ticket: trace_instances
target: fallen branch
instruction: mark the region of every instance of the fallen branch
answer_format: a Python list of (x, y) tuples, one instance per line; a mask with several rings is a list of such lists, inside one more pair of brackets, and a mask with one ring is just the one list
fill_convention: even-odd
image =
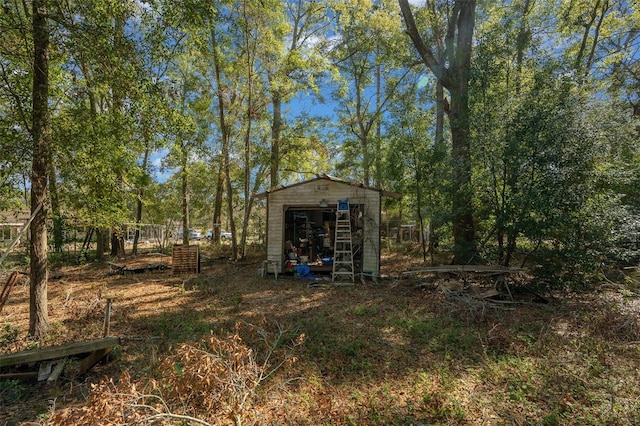
[[(174, 419), (196, 423), (205, 426), (211, 426), (211, 424), (207, 422), (191, 416), (177, 414), (171, 413), (159, 413), (148, 416), (146, 416), (132, 424), (149, 423), (161, 419)], [(145, 405), (139, 404), (141, 405), (133, 405), (132, 408), (140, 408), (153, 409), (153, 407)]]

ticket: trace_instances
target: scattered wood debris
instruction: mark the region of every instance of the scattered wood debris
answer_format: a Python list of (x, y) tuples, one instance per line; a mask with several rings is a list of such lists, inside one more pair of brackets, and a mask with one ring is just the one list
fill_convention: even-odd
[(170, 269), (172, 267), (164, 263), (154, 263), (146, 265), (140, 266), (129, 267), (126, 265), (121, 265), (111, 262), (107, 262), (111, 268), (108, 274), (111, 275), (124, 275), (128, 273), (135, 274), (148, 272), (153, 271), (162, 271)]
[[(523, 285), (518, 285), (516, 295), (509, 284), (508, 278), (524, 273), (526, 269), (486, 265), (444, 265), (431, 267), (423, 266), (409, 268), (399, 273), (396, 280), (398, 282), (404, 279), (417, 278), (422, 280), (417, 287), (441, 291), (449, 301), (472, 305), (473, 304), (504, 309), (512, 309), (513, 305), (527, 303), (548, 303), (548, 300)], [(490, 286), (487, 286), (487, 277), (490, 281)]]
[(445, 275), (449, 277), (458, 277), (466, 281), (471, 277), (484, 276), (492, 276), (500, 279), (506, 276), (526, 272), (526, 270), (521, 268), (515, 268), (487, 265), (444, 265), (431, 267), (423, 266), (410, 268), (400, 273), (397, 279), (425, 274), (431, 274), (437, 276)]

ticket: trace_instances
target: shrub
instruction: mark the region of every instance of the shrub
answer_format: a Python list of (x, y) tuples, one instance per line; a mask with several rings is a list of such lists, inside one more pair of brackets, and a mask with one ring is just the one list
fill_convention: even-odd
[[(184, 343), (179, 345), (172, 354), (163, 358), (159, 364), (155, 378), (144, 382), (135, 382), (126, 371), (117, 382), (112, 379), (106, 379), (93, 386), (87, 405), (55, 412), (50, 419), (51, 424), (62, 425), (124, 424), (146, 424), (171, 420), (203, 425), (232, 423), (239, 425), (248, 418), (257, 387), (276, 370), (287, 363), (295, 361), (288, 350), (274, 362), (274, 354), (287, 330), (277, 328), (278, 332), (273, 335), (260, 329), (257, 333), (263, 337), (266, 344), (266, 352), (260, 356), (244, 343), (238, 332), (239, 325), (234, 334), (226, 338), (218, 337), (212, 333), (196, 343)], [(299, 336), (295, 343), (301, 343), (304, 336)]]

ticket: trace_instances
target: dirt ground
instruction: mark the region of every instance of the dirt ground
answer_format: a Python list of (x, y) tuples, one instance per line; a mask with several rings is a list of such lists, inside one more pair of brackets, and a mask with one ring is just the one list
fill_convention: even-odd
[[(323, 398), (333, 400), (325, 419), (342, 418), (336, 424), (349, 423), (346, 419), (372, 419), (371, 406), (367, 407), (366, 417), (358, 412), (364, 404), (353, 393), (384, 392), (384, 397), (399, 403), (410, 400), (403, 388), (416, 388), (413, 373), (434, 365), (432, 342), (412, 335), (414, 328), (426, 323), (410, 319), (429, 310), (442, 312), (450, 308), (432, 279), (422, 278), (402, 281), (395, 279), (398, 273), (419, 262), (409, 256), (389, 255), (383, 259), (382, 281), (337, 286), (326, 280), (307, 281), (288, 276), (261, 276), (262, 257), (254, 256), (242, 262), (228, 262), (224, 255), (203, 252), (200, 274), (178, 274), (168, 270), (118, 274), (110, 265), (94, 263), (70, 266), (52, 265), (48, 289), (50, 332), (46, 340), (37, 344), (27, 338), (29, 318), (29, 291), (26, 278), (13, 289), (0, 317), (0, 352), (6, 353), (101, 338), (104, 332), (106, 302), (113, 300), (109, 335), (122, 338), (114, 362), (97, 365), (85, 376), (64, 375), (55, 383), (9, 381), (0, 390), (0, 425), (39, 424), (53, 411), (84, 404), (92, 384), (106, 377), (116, 377), (125, 370), (135, 377), (146, 374), (149, 367), (177, 341), (188, 339), (196, 340), (210, 331), (228, 333), (236, 322), (257, 323), (266, 319), (283, 326), (294, 326), (314, 340), (312, 348), (300, 354), (301, 362), (314, 372), (307, 375), (307, 383), (322, 377), (321, 391), (313, 390), (317, 406)], [(581, 324), (575, 322), (577, 308), (555, 305), (550, 312), (549, 305), (532, 302), (521, 305), (518, 315), (527, 318), (523, 323), (546, 323), (556, 336), (579, 336)], [(485, 319), (486, 335), (479, 338), (470, 352), (480, 354), (488, 350), (516, 351), (524, 340), (508, 337), (503, 322)], [(163, 263), (171, 267), (171, 258), (157, 255), (144, 255), (115, 262), (131, 269)], [(469, 407), (465, 418), (479, 418), (478, 424), (500, 417), (500, 413), (472, 413)], [(462, 375), (473, 366), (461, 364), (459, 370)], [(391, 389), (381, 388), (380, 383), (396, 383)], [(363, 381), (355, 391), (353, 381)], [(387, 419), (392, 415), (379, 408)], [(444, 354), (441, 362), (451, 364)], [(338, 414), (341, 410), (349, 411), (350, 415)], [(400, 333), (402, 326), (411, 333)], [(460, 338), (458, 345), (468, 345)], [(369, 329), (375, 325), (375, 336)], [(4, 284), (6, 271), (0, 278)], [(449, 287), (460, 284), (447, 282)], [(359, 359), (352, 353), (363, 354)], [(336, 337), (343, 332), (346, 338)], [(477, 423), (463, 421), (458, 424)]]
[[(47, 338), (41, 342), (35, 342), (28, 338), (29, 316), (29, 294), (28, 277), (23, 274), (11, 291), (0, 317), (0, 355), (97, 339), (104, 336), (107, 299), (112, 301), (108, 335), (120, 337), (122, 344), (118, 351), (118, 362), (96, 365), (88, 374), (80, 377), (63, 377), (55, 383), (41, 382), (13, 382), (18, 389), (0, 389), (0, 425), (29, 424), (46, 418), (48, 412), (63, 407), (85, 402), (90, 385), (107, 376), (115, 377), (123, 370), (133, 368), (134, 372), (148, 356), (154, 362), (158, 354), (168, 349), (172, 327), (180, 328), (180, 323), (196, 322), (192, 336), (195, 340), (210, 329), (227, 329), (239, 319), (255, 321), (269, 312), (305, 312), (321, 306), (330, 309), (330, 304), (343, 305), (341, 298), (328, 298), (329, 277), (319, 276), (317, 281), (299, 280), (290, 275), (279, 275), (277, 282), (273, 274), (261, 276), (262, 256), (253, 256), (242, 262), (229, 262), (223, 253), (202, 253), (200, 274), (174, 274), (171, 269), (156, 269), (157, 265), (173, 266), (171, 256), (152, 254), (113, 260), (104, 264), (93, 263), (78, 265), (51, 265), (48, 284), (49, 320), (50, 326)], [(401, 260), (397, 258), (384, 267), (384, 274), (393, 274), (410, 264), (410, 259)], [(10, 271), (0, 271), (0, 286), (7, 281)], [(149, 267), (149, 271), (141, 273), (126, 271), (143, 269)], [(126, 268), (124, 274), (115, 265)], [(20, 397), (12, 398), (18, 392)]]
[[(247, 260), (239, 262), (228, 262), (224, 254), (202, 254), (200, 274), (172, 274), (172, 256), (154, 253), (110, 261), (104, 264), (92, 263), (74, 266), (52, 266), (49, 272), (48, 294), (50, 331), (46, 340), (37, 344), (27, 338), (29, 322), (29, 292), (27, 275), (20, 276), (18, 283), (12, 290), (1, 314), (1, 325), (17, 331), (18, 338), (10, 344), (4, 342), (3, 353), (9, 353), (39, 346), (50, 346), (101, 338), (104, 331), (104, 319), (107, 300), (112, 299), (112, 309), (109, 334), (127, 339), (149, 338), (141, 326), (147, 319), (185, 309), (185, 295), (207, 291), (212, 297), (221, 292), (229, 292), (249, 295), (242, 299), (243, 314), (253, 315), (270, 308), (294, 308), (285, 304), (291, 295), (287, 290), (292, 284), (295, 289), (317, 284), (317, 289), (331, 285), (327, 275), (319, 275), (316, 282), (295, 279), (292, 275), (279, 275), (277, 282), (272, 272), (265, 277), (261, 276), (262, 260), (261, 256), (249, 256)], [(415, 264), (415, 259), (394, 257), (383, 262), (382, 275), (388, 280), (393, 280), (399, 272)], [(314, 304), (312, 297), (296, 308), (303, 310)], [(0, 272), (0, 286), (6, 282), (9, 271)], [(156, 269), (156, 265), (165, 265), (169, 269), (161, 268)], [(125, 268), (124, 272), (117, 270), (116, 265)]]

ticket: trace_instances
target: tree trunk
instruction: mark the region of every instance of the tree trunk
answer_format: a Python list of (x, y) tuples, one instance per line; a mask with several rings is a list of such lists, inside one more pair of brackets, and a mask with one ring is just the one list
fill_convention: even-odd
[[(375, 142), (374, 165), (374, 187), (382, 187), (382, 165), (381, 163), (382, 157), (381, 124), (383, 115), (379, 114), (376, 120), (375, 129)], [(376, 82), (376, 112), (380, 112), (382, 107), (381, 80), (381, 65), (379, 62), (376, 66), (376, 72), (375, 76)], [(376, 50), (376, 55), (379, 55), (379, 45)]]
[[(239, 251), (241, 258), (245, 258), (245, 254), (247, 239), (247, 231), (250, 214), (251, 186), (251, 139), (252, 125), (254, 113), (253, 96), (253, 55), (255, 52), (251, 45), (249, 35), (245, 33), (245, 39), (247, 75), (247, 96), (246, 125), (244, 142), (244, 214), (242, 224), (242, 237)], [(245, 18), (247, 18), (246, 1), (243, 4)]]
[(47, 218), (46, 200), (50, 153), (50, 127), (48, 106), (49, 84), (49, 29), (47, 19), (47, 0), (34, 0), (32, 4), (34, 56), (33, 67), (33, 96), (32, 123), (33, 153), (31, 183), (31, 212), (41, 207), (31, 224), (30, 231), (30, 309), (29, 334), (38, 340), (44, 338), (48, 330), (49, 323), (47, 305), (48, 261), (46, 216)]
[(96, 259), (100, 262), (104, 261), (105, 257), (104, 254), (106, 252), (109, 245), (109, 229), (96, 229)]
[(214, 205), (214, 210), (212, 224), (212, 240), (216, 242), (220, 242), (221, 230), (221, 220), (223, 199), (224, 187), (224, 177), (223, 168), (220, 162), (216, 171), (217, 178), (216, 187), (216, 191)]
[(423, 263), (426, 264), (427, 262), (427, 247), (425, 239), (425, 222), (422, 214), (423, 200), (421, 187), (422, 183), (422, 177), (421, 179), (422, 172), (416, 167), (415, 177), (416, 181), (416, 192), (417, 214), (419, 222), (420, 240), (423, 258)]
[(124, 239), (121, 234), (119, 230), (113, 228), (111, 231), (111, 256), (120, 258), (125, 256), (124, 249)]
[(472, 203), (473, 190), (471, 177), (472, 173), (470, 149), (469, 128), (469, 118), (467, 84), (467, 77), (459, 81), (450, 88), (451, 100), (451, 112), (449, 116), (452, 136), (452, 167), (453, 197), (452, 202), (454, 246), (454, 264), (465, 264), (473, 262), (476, 255), (475, 238)]
[(504, 241), (505, 237), (505, 233), (501, 226), (498, 226), (497, 234), (496, 238), (497, 244), (497, 254), (498, 262), (500, 265), (504, 265), (505, 251), (505, 246)]
[(282, 120), (281, 106), (282, 102), (279, 92), (273, 90), (272, 95), (273, 119), (271, 137), (271, 154), (270, 161), (271, 165), (270, 176), (270, 188), (273, 189), (279, 185), (280, 143)]
[(140, 236), (140, 225), (142, 218), (143, 205), (143, 201), (144, 189), (139, 189), (138, 194), (138, 199), (136, 203), (136, 213), (135, 222), (136, 226), (134, 231), (134, 235), (132, 252), (133, 256), (138, 254), (138, 247)]
[(224, 156), (223, 161), (224, 167), (225, 183), (227, 198), (227, 212), (231, 236), (232, 254), (231, 258), (235, 261), (238, 257), (238, 249), (236, 235), (236, 230), (234, 217), (233, 198), (233, 189), (231, 180), (230, 151), (230, 142), (228, 138), (223, 145), (223, 150)]
[[(445, 111), (444, 104), (445, 100), (444, 95), (444, 89), (439, 79), (436, 83), (436, 116), (435, 139), (435, 152), (441, 152), (445, 150), (443, 146), (445, 142), (444, 133), (444, 119)], [(432, 216), (429, 220), (428, 235), (429, 235), (428, 248), (428, 254), (429, 252), (432, 266), (434, 263), (435, 250), (437, 245), (435, 241), (437, 228)]]
[(589, 74), (593, 61), (601, 30), (601, 28), (607, 12), (610, 6), (608, 0), (606, 0), (602, 5), (599, 19), (594, 32), (593, 39), (590, 52), (587, 61), (585, 68), (585, 78)]
[(436, 87), (436, 118), (435, 139), (435, 143), (438, 147), (444, 143), (444, 89), (441, 82), (437, 80)]
[[(143, 209), (144, 189), (145, 184), (141, 184), (141, 186), (138, 191), (138, 196), (136, 208), (136, 219), (135, 221), (136, 225), (133, 244), (132, 254), (137, 256), (138, 252), (138, 247), (140, 235), (140, 224), (142, 220)], [(145, 150), (143, 158), (142, 167), (143, 172), (147, 173), (149, 154), (150, 156), (150, 145), (147, 126), (145, 124)]]
[(510, 266), (511, 261), (515, 252), (518, 232), (515, 229), (509, 232), (507, 240), (507, 246), (506, 251), (502, 265), (507, 267)]
[(226, 122), (225, 109), (221, 74), (220, 61), (218, 55), (218, 48), (214, 30), (213, 28), (211, 31), (211, 39), (215, 74), (218, 91), (219, 115), (221, 136), (222, 138), (222, 170), (227, 197), (227, 207), (228, 219), (230, 227), (229, 231), (232, 233), (232, 260), (237, 260), (238, 252), (235, 231), (235, 223), (233, 213), (233, 190), (231, 181), (230, 152), (231, 127)]
[(183, 152), (182, 167), (181, 173), (182, 195), (182, 245), (188, 245), (190, 236), (189, 231), (190, 226), (189, 217), (189, 183), (187, 165), (187, 152)]
[(594, 5), (592, 10), (587, 14), (589, 17), (589, 22), (583, 22), (584, 31), (583, 36), (580, 47), (577, 54), (575, 62), (574, 67), (577, 71), (581, 71), (583, 65), (582, 62), (591, 30), (591, 28), (597, 17), (597, 11), (600, 4), (600, 0), (597, 0)]
[[(122, 127), (124, 120), (124, 104), (125, 90), (123, 85), (126, 82), (115, 79), (111, 81), (112, 99), (113, 104), (111, 109), (112, 117), (112, 131), (116, 139), (120, 141), (125, 141), (127, 136)], [(118, 14), (114, 18), (114, 27), (113, 48), (120, 60), (125, 59), (122, 58), (125, 22), (125, 16)], [(124, 237), (122, 234), (122, 224), (113, 224), (111, 241), (112, 247), (111, 252), (112, 256), (121, 257), (125, 257), (124, 242)], [(123, 191), (123, 179), (122, 172), (118, 171), (118, 187), (121, 192)]]
[[(361, 145), (363, 161), (363, 182), (365, 186), (370, 186), (370, 173), (371, 159), (369, 143), (369, 133), (373, 122), (371, 121), (365, 124), (365, 114), (366, 112), (364, 107), (363, 94), (364, 89), (361, 85), (362, 78), (358, 73), (354, 73), (355, 107), (356, 122), (352, 126), (353, 130), (352, 130), (359, 140)], [(354, 70), (356, 67), (354, 63)]]
[(54, 251), (58, 253), (63, 252), (64, 239), (63, 228), (64, 223), (62, 218), (56, 181), (56, 169), (51, 162), (49, 173), (49, 190), (51, 203), (51, 207), (53, 219), (53, 241)]
[(407, 29), (408, 34), (425, 65), (429, 67), (441, 84), (450, 91), (451, 101), (449, 116), (452, 140), (452, 219), (454, 242), (454, 263), (466, 264), (474, 261), (476, 254), (472, 198), (473, 194), (469, 129), (470, 124), (469, 113), (468, 87), (476, 2), (475, 0), (455, 0), (448, 22), (447, 33), (445, 37), (446, 57), (441, 59), (435, 56), (433, 52), (425, 43), (416, 25), (408, 0), (398, 0)]

